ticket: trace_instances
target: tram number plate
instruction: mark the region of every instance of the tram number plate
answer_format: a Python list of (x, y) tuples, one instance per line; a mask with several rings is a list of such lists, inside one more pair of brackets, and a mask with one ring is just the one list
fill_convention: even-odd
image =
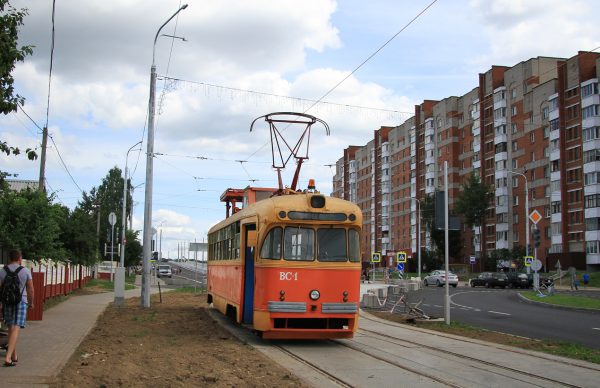
[(298, 279), (298, 273), (296, 272), (282, 272), (284, 271), (280, 272), (280, 280), (283, 281), (297, 281)]

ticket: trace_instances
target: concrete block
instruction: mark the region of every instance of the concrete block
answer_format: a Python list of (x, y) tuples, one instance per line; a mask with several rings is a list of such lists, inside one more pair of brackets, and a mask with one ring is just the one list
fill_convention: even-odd
[(373, 294), (363, 294), (362, 299), (361, 305), (364, 307), (371, 308), (376, 308), (380, 307), (379, 304), (377, 296)]

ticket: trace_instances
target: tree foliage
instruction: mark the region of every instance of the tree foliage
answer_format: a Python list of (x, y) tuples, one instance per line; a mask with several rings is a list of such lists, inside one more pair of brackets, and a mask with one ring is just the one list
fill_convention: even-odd
[(455, 206), (455, 211), (463, 216), (466, 225), (471, 228), (474, 226), (482, 226), (486, 210), (489, 206), (489, 202), (493, 196), (493, 192), (491, 188), (481, 182), (479, 176), (473, 173), (461, 187), (461, 191), (457, 199)]
[[(19, 104), (24, 104), (24, 98), (14, 92), (14, 80), (12, 73), (17, 62), (22, 62), (26, 56), (32, 54), (33, 46), (24, 46), (18, 47), (18, 37), (19, 27), (23, 25), (23, 20), (27, 13), (27, 9), (22, 9), (18, 10), (11, 6), (8, 0), (0, 0), (0, 113), (7, 114), (17, 110)], [(19, 155), (22, 151), (17, 147), (11, 146), (4, 141), (0, 139), (0, 152), (9, 155)], [(27, 148), (25, 152), (29, 160), (34, 160), (38, 157), (34, 149)], [(7, 176), (12, 176), (9, 173), (0, 171), (0, 185)]]
[[(431, 265), (433, 265), (439, 261), (444, 262), (443, 258), (445, 255), (445, 234), (443, 229), (436, 229), (436, 217), (435, 200), (433, 195), (430, 196), (426, 196), (421, 203), (421, 216), (424, 222), (426, 229), (429, 233), (431, 244), (429, 248), (437, 256), (438, 260), (432, 259)], [(449, 230), (449, 256), (453, 258), (460, 258), (462, 252), (463, 242), (460, 230)]]
[(31, 55), (33, 51), (33, 46), (18, 46), (18, 39), (19, 27), (23, 25), (23, 20), (27, 13), (27, 9), (22, 9), (18, 10), (11, 5), (8, 0), (0, 0), (0, 96), (0, 113), (7, 114), (17, 110), (18, 105), (24, 103), (24, 98), (16, 93), (14, 89), (14, 80), (12, 73), (17, 62), (22, 62), (27, 55)]
[(47, 258), (60, 260), (64, 257), (65, 251), (61, 239), (61, 224), (66, 210), (58, 205), (52, 203), (52, 198), (41, 192), (28, 189), (20, 192), (4, 190), (0, 196), (0, 245), (9, 248), (13, 247), (22, 249), (24, 258), (36, 261)]

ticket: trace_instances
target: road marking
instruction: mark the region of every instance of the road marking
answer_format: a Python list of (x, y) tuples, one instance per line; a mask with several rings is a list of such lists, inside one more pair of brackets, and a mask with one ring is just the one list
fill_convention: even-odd
[(487, 312), (497, 314), (510, 316), (512, 314), (506, 313), (493, 311), (489, 311)]

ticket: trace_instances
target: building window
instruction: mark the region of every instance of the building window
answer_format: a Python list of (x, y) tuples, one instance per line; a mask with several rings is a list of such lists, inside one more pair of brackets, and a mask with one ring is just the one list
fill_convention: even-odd
[(497, 119), (505, 118), (506, 116), (506, 109), (507, 108), (503, 107), (494, 110), (494, 118)]
[(519, 232), (517, 231), (513, 231), (513, 240), (514, 242), (518, 242), (519, 240)]
[(584, 119), (596, 116), (598, 116), (600, 111), (600, 105), (592, 105), (582, 109), (582, 118)]
[(596, 126), (596, 127), (583, 128), (583, 140), (584, 142), (593, 140), (598, 139), (600, 139), (600, 127)]
[(586, 173), (584, 176), (584, 185), (592, 185), (600, 183), (600, 172), (593, 172), (591, 173)]
[(518, 112), (516, 104), (515, 106), (514, 104), (511, 108), (511, 114), (512, 116), (516, 116)]
[(551, 213), (553, 214), (560, 213), (561, 211), (561, 202), (559, 201), (555, 201), (551, 203)]
[(560, 119), (554, 119), (549, 122), (550, 131), (558, 130), (560, 125), (559, 120)]
[(513, 152), (518, 150), (518, 145), (517, 141), (512, 141), (512, 150)]
[(512, 134), (516, 134), (518, 131), (518, 127), (516, 123), (511, 123), (511, 130)]
[(542, 110), (542, 119), (547, 119), (549, 115), (549, 109), (548, 107), (544, 107)]
[(513, 224), (518, 224), (519, 222), (519, 220), (518, 213), (513, 213)]
[(580, 135), (580, 130), (578, 125), (577, 125), (567, 128), (566, 133), (567, 140), (574, 140), (579, 139)]
[(514, 158), (513, 160), (512, 158), (512, 167), (513, 169), (517, 169), (518, 167), (518, 159)]
[(535, 141), (535, 133), (532, 131), (530, 134), (530, 142), (533, 144)]
[(519, 197), (517, 196), (513, 196), (513, 206), (518, 206), (519, 202)]
[(584, 207), (587, 208), (593, 208), (600, 207), (600, 194), (594, 194), (590, 195), (586, 195), (584, 198)]
[(582, 99), (591, 95), (598, 94), (598, 82), (594, 82), (582, 87), (582, 93), (581, 91)]

